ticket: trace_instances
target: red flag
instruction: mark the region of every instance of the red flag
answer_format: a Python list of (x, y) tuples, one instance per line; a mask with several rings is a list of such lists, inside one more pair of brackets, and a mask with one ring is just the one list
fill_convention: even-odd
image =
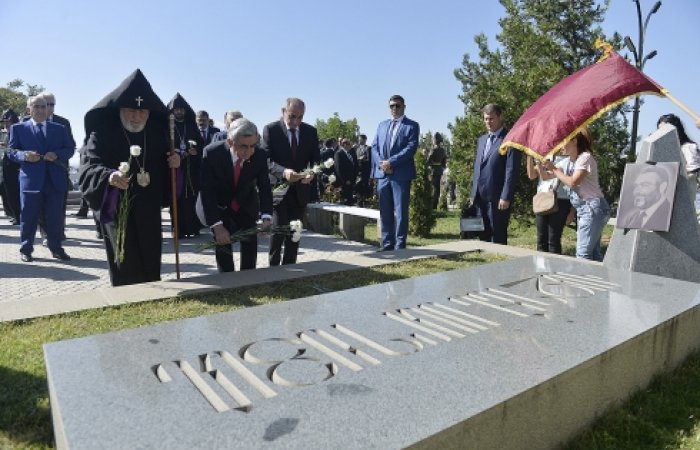
[(597, 42), (595, 46), (605, 48), (605, 54), (597, 63), (571, 74), (549, 90), (525, 111), (504, 139), (500, 149), (501, 154), (505, 154), (508, 147), (516, 148), (538, 159), (557, 153), (561, 149), (585, 127), (606, 112), (616, 106), (642, 94), (653, 94), (664, 97), (668, 92), (617, 54), (609, 44)]

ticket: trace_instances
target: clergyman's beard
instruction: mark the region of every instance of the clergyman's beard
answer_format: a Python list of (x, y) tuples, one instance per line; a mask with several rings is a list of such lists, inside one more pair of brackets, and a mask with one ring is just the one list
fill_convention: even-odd
[(138, 127), (134, 127), (131, 123), (127, 121), (122, 118), (121, 123), (122, 121), (122, 124), (126, 130), (132, 133), (137, 133), (141, 132), (145, 128), (147, 121), (142, 122)]

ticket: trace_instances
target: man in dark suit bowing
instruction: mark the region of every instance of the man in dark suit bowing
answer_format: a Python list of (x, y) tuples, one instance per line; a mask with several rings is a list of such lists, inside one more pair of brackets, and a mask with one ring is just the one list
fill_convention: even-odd
[(74, 145), (66, 129), (61, 125), (47, 121), (47, 102), (41, 97), (30, 98), (30, 120), (11, 126), (8, 156), (14, 161), (20, 163), (20, 197), (21, 201), (20, 224), (21, 245), (20, 250), (22, 262), (33, 262), (34, 240), (42, 204), (46, 212), (48, 246), (54, 258), (66, 261), (70, 259), (62, 247), (63, 200), (68, 187), (67, 165), (74, 152)]
[(408, 229), (410, 192), (412, 180), (416, 178), (416, 170), (414, 160), (414, 156), (417, 150), (420, 131), (418, 123), (408, 119), (405, 115), (405, 102), (402, 96), (394, 95), (389, 100), (391, 118), (380, 123), (372, 144), (372, 160), (377, 162), (373, 165), (374, 170), (373, 177), (378, 179), (377, 190), (379, 198), (380, 218), (382, 233), (381, 251), (406, 248)]
[(522, 152), (509, 148), (505, 155), (500, 154), (499, 149), (507, 131), (503, 126), (504, 119), (502, 109), (498, 104), (487, 104), (483, 110), (484, 120), (488, 133), (478, 138), (471, 196), (472, 203), (475, 204), (484, 222), (484, 230), (481, 235), (481, 240), (506, 245), (508, 226), (512, 209), (511, 205), (518, 176)]
[[(246, 119), (240, 118), (230, 124), (228, 140), (215, 142), (205, 148), (201, 166), (200, 219), (212, 229), (217, 244), (216, 251), (217, 266), (220, 272), (230, 272), (235, 270), (231, 248), (230, 234), (255, 227), (259, 212), (262, 212), (263, 227), (269, 226), (272, 218), (272, 195), (268, 173), (267, 156), (263, 150), (256, 151), (256, 146), (260, 138), (256, 126)], [(240, 241), (240, 270), (255, 269), (257, 256), (257, 234), (249, 239)]]
[[(297, 98), (288, 98), (282, 110), (282, 119), (264, 126), (262, 146), (267, 153), (270, 174), (280, 180), (285, 179), (290, 185), (273, 194), (274, 211), (273, 226), (289, 225), (291, 221), (304, 219), (310, 191), (309, 183), (313, 180), (313, 174), (304, 176), (299, 174), (310, 166), (320, 162), (317, 131), (315, 127), (302, 122), (305, 111), (305, 103)], [(299, 243), (293, 241), (290, 235), (271, 234), (269, 252), (269, 266), (296, 263)], [(282, 246), (284, 242), (284, 255), (282, 258)]]

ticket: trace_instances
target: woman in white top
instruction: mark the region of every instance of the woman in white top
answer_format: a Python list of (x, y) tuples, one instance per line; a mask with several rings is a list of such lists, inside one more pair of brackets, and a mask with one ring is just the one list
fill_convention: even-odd
[[(571, 204), (565, 185), (556, 178), (549, 180), (544, 180), (541, 175), (541, 171), (544, 172), (541, 165), (536, 163), (533, 157), (528, 155), (527, 160), (527, 171), (528, 177), (532, 180), (539, 177), (537, 192), (545, 192), (551, 188), (556, 189), (558, 208), (556, 212), (545, 215), (536, 215), (537, 239), (537, 251), (561, 254), (562, 250), (561, 240), (564, 227), (570, 222), (573, 217), (569, 218), (571, 209)], [(561, 156), (555, 157), (555, 164), (559, 163), (565, 158)]]
[(684, 158), (686, 165), (687, 178), (697, 185), (698, 179), (698, 175), (700, 171), (700, 157), (697, 144), (689, 138), (680, 119), (675, 114), (667, 114), (660, 117), (657, 122), (657, 128), (666, 123), (672, 125), (676, 128), (681, 146), (681, 152)]
[(557, 178), (568, 187), (571, 204), (575, 208), (577, 216), (577, 242), (576, 257), (598, 261), (602, 261), (601, 240), (603, 230), (611, 215), (610, 207), (604, 197), (599, 184), (597, 163), (592, 154), (592, 137), (585, 127), (576, 137), (566, 144), (561, 154), (570, 157), (555, 166), (551, 161), (546, 161), (542, 164), (546, 170), (542, 175), (543, 179)]

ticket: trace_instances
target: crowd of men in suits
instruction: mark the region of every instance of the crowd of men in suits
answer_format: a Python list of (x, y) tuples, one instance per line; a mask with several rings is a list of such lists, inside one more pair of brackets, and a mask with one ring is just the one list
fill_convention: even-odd
[[(170, 206), (170, 171), (176, 174), (177, 219), (182, 225), (179, 238), (191, 237), (208, 227), (216, 243), (216, 263), (221, 272), (235, 271), (231, 249), (231, 235), (256, 226), (260, 221), (273, 230), (304, 220), (308, 203), (320, 200), (328, 188), (337, 191), (344, 204), (366, 206), (368, 198), (378, 196), (382, 234), (380, 251), (406, 248), (408, 229), (408, 210), (412, 180), (416, 178), (415, 157), (420, 131), (418, 123), (405, 116), (406, 101), (397, 94), (389, 99), (389, 119), (380, 123), (370, 146), (365, 135), (360, 135), (357, 144), (342, 136), (319, 141), (316, 128), (302, 121), (307, 107), (300, 98), (288, 98), (282, 108), (280, 119), (263, 126), (262, 133), (236, 109), (226, 112), (224, 131), (214, 127), (207, 111), (195, 112), (178, 92), (166, 107), (138, 69), (85, 115), (86, 138), (81, 149), (80, 188), (84, 197), (76, 216), (87, 217), (88, 209), (93, 209), (98, 234), (105, 242), (113, 286), (160, 280), (161, 208)], [(20, 224), (20, 260), (33, 262), (34, 238), (38, 225), (45, 231), (45, 243), (54, 258), (65, 261), (71, 260), (60, 244), (65, 237), (65, 211), (69, 179), (67, 175), (68, 162), (76, 148), (68, 121), (54, 113), (55, 97), (48, 92), (29, 98), (27, 121), (4, 124), (10, 130), (5, 159), (19, 170), (18, 207), (4, 195), (4, 210)], [(478, 140), (472, 200), (483, 215), (486, 229), (484, 239), (504, 244), (520, 153), (511, 151), (502, 156), (496, 150), (506, 132), (502, 127), (503, 115), (498, 105), (488, 105), (483, 111), (488, 132)], [(269, 244), (269, 266), (296, 263), (300, 243), (289, 234), (271, 232)], [(441, 136), (435, 135), (434, 147), (428, 158), (435, 184), (433, 199), (435, 204), (446, 157), (440, 146)], [(257, 261), (257, 235), (240, 243), (241, 261), (239, 270), (254, 269)], [(308, 169), (331, 158), (335, 163), (318, 174)], [(170, 132), (176, 152), (170, 155), (167, 136), (168, 117), (174, 117)], [(120, 205), (126, 200), (133, 201), (122, 217)], [(5, 168), (4, 188), (13, 174)]]

